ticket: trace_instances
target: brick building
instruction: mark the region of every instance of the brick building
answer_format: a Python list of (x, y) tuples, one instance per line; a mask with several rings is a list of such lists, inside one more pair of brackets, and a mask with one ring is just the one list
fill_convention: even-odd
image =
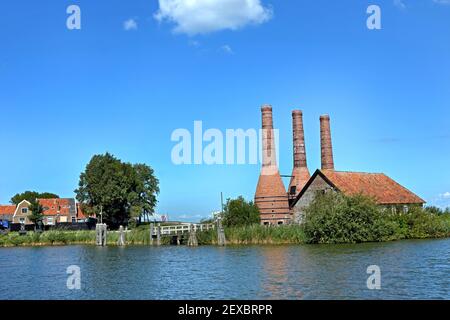
[[(331, 190), (349, 195), (362, 194), (371, 197), (381, 206), (397, 210), (407, 210), (411, 206), (423, 206), (425, 201), (383, 173), (374, 173), (335, 171), (330, 123), (330, 118), (327, 114), (320, 116), (321, 169), (316, 170), (311, 177), (307, 166), (303, 125), (302, 112), (295, 109), (292, 114), (293, 124), (293, 169), (289, 186), (286, 192), (274, 158), (269, 160), (270, 166), (265, 163), (270, 156), (274, 157), (274, 142), (270, 133), (268, 139), (263, 139), (263, 164), (255, 195), (255, 202), (260, 211), (262, 224), (270, 224), (301, 223), (304, 216), (304, 209), (310, 204), (317, 192), (324, 192)], [(263, 118), (263, 130), (273, 131), (272, 110), (271, 106), (263, 106), (262, 110)]]
[[(37, 199), (39, 203), (43, 206), (43, 221), (44, 225), (54, 225), (57, 223), (76, 223), (85, 221), (87, 218), (83, 212), (80, 205), (72, 198), (55, 198), (51, 199)], [(17, 205), (0, 205), (0, 220), (15, 224), (18, 223), (28, 225), (34, 224), (29, 218), (29, 214), (33, 213), (29, 210), (30, 203), (26, 200), (24, 200)]]
[(255, 195), (255, 204), (259, 207), (261, 218), (261, 223), (269, 225), (278, 225), (288, 223), (291, 219), (291, 212), (289, 207), (288, 196), (277, 166), (276, 158), (272, 112), (272, 106), (266, 105), (261, 108), (262, 114), (262, 165), (261, 172), (259, 177)]

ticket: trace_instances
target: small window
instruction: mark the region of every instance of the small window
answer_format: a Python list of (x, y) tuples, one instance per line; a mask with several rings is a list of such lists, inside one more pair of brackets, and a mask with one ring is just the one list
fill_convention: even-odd
[(283, 223), (283, 221), (278, 221), (278, 225), (282, 225)]
[(269, 225), (269, 222), (265, 221), (267, 222), (264, 222), (264, 225), (267, 225), (265, 226)]
[(53, 217), (48, 217), (47, 219), (47, 223), (50, 225), (54, 224), (53, 223)]
[(72, 223), (76, 223), (76, 218), (74, 217), (72, 217)]
[(22, 208), (21, 210), (22, 214), (27, 214), (28, 212), (28, 208)]
[(20, 218), (19, 220), (20, 224), (25, 224), (25, 218)]
[(296, 186), (291, 186), (290, 190), (290, 194), (293, 195), (297, 194), (296, 193)]

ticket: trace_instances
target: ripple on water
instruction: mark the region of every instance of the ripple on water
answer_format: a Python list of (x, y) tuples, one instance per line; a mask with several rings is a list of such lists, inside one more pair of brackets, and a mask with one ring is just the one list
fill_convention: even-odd
[[(210, 246), (194, 248), (183, 247), (132, 247), (118, 248), (114, 247), (100, 248), (93, 246), (41, 247), (35, 248), (0, 248), (0, 269), (3, 275), (0, 285), (0, 299), (450, 299), (450, 239), (350, 245), (255, 246), (228, 247), (222, 248)], [(67, 277), (66, 268), (70, 265), (77, 265), (81, 267), (82, 290), (68, 290), (66, 286)], [(374, 264), (380, 266), (382, 275), (382, 290), (368, 290), (366, 284), (368, 275), (366, 271), (367, 267)]]

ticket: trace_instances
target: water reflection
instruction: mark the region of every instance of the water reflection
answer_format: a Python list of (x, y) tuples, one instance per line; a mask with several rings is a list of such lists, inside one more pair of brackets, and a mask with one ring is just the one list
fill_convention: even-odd
[(292, 255), (290, 254), (289, 247), (281, 246), (273, 247), (262, 248), (260, 251), (263, 258), (263, 272), (260, 278), (263, 295), (270, 299), (303, 299), (303, 292), (298, 288), (298, 282), (294, 273), (290, 268), (290, 264), (295, 263), (292, 259)]
[[(450, 239), (442, 239), (354, 245), (265, 246), (229, 246), (224, 248), (214, 247), (137, 247), (129, 246), (124, 248), (110, 247), (81, 246), (26, 248), (0, 248), (0, 269), (5, 276), (0, 283), (0, 299), (199, 299), (421, 299), (450, 299)], [(379, 265), (382, 272), (382, 290), (368, 290), (366, 268), (374, 264)], [(81, 290), (68, 290), (66, 286), (67, 277), (66, 270), (69, 265), (78, 265), (81, 269)]]

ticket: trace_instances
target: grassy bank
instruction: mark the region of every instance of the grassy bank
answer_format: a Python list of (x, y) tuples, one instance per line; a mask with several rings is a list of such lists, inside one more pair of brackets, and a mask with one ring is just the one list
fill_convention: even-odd
[[(36, 246), (82, 244), (91, 245), (95, 245), (95, 230), (77, 231), (53, 230), (41, 233), (29, 232), (25, 235), (20, 235), (16, 232), (11, 232), (6, 235), (0, 235), (0, 247), (19, 246)], [(148, 230), (138, 228), (130, 231), (126, 234), (127, 245), (149, 245), (149, 235)], [(107, 232), (107, 245), (113, 246), (117, 244), (119, 232)], [(162, 244), (168, 244), (169, 238), (162, 238)]]
[[(238, 245), (255, 244), (295, 244), (318, 243), (353, 243), (373, 241), (389, 241), (405, 239), (439, 238), (450, 237), (450, 214), (439, 215), (427, 214), (420, 211), (414, 211), (407, 214), (387, 214), (374, 225), (366, 225), (367, 228), (375, 227), (377, 231), (376, 236), (370, 236), (365, 227), (359, 227), (358, 232), (348, 235), (345, 224), (336, 219), (334, 225), (331, 221), (324, 226), (320, 224), (314, 225), (314, 231), (311, 225), (302, 226), (296, 225), (289, 225), (274, 227), (269, 227), (258, 225), (225, 228), (225, 233), (228, 244)], [(19, 246), (70, 245), (78, 244), (95, 245), (95, 231), (65, 231), (54, 230), (41, 233), (29, 232), (22, 237), (16, 232), (12, 232), (6, 235), (0, 235), (0, 247)], [(141, 227), (129, 231), (126, 236), (127, 245), (149, 245), (149, 232), (148, 227)], [(217, 245), (217, 234), (215, 229), (197, 233), (199, 245)], [(117, 245), (118, 233), (109, 231), (107, 235), (107, 244), (111, 246)], [(162, 237), (162, 245), (169, 245), (170, 237)]]
[[(225, 236), (228, 244), (234, 244), (238, 245), (243, 244), (302, 244), (307, 242), (303, 228), (297, 225), (289, 225), (274, 227), (268, 227), (260, 225), (252, 225), (250, 226), (234, 227), (224, 228)], [(209, 230), (197, 234), (199, 244), (208, 245), (217, 244), (217, 232), (214, 230)]]

